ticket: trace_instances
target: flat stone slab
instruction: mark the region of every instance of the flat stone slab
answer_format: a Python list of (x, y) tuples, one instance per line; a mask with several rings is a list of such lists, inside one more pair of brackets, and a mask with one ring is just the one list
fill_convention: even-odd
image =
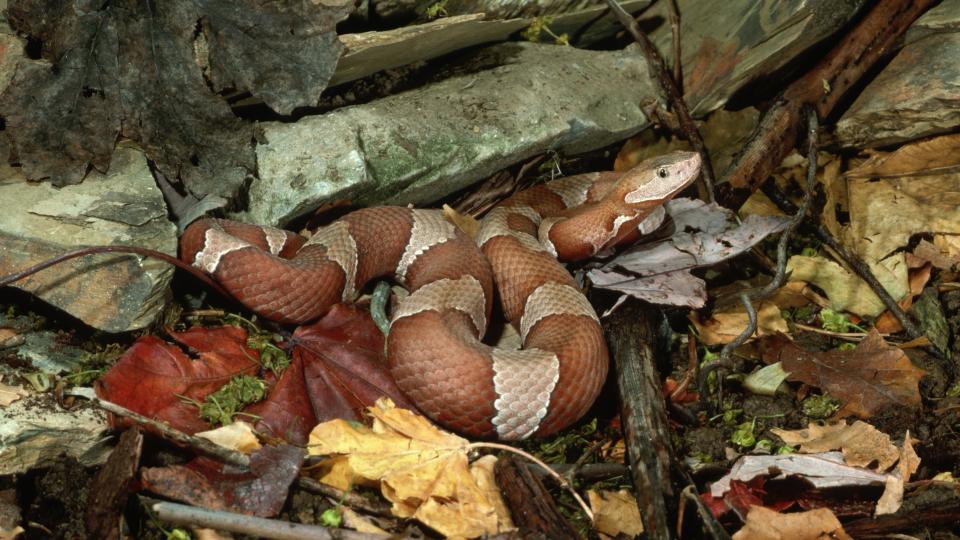
[(836, 124), (837, 142), (846, 147), (862, 148), (890, 145), (928, 136), (954, 131), (960, 123), (960, 2), (943, 2), (920, 17), (907, 32), (904, 47), (863, 91)]
[[(57, 189), (46, 183), (27, 183), (14, 167), (0, 166), (0, 195), (4, 210), (0, 215), (0, 276), (16, 272), (79, 247), (117, 244), (144, 247), (175, 255), (177, 243), (176, 226), (168, 220), (165, 202), (150, 172), (144, 155), (138, 149), (118, 145), (108, 174), (91, 172), (82, 183)], [(101, 254), (76, 259), (51, 267), (14, 284), (95, 328), (110, 332), (122, 332), (146, 327), (160, 313), (168, 296), (168, 285), (173, 273), (171, 265), (154, 259), (129, 255)]]
[(640, 105), (646, 100), (659, 99), (649, 79), (645, 61), (637, 51), (591, 51), (562, 46), (527, 43), (511, 43), (492, 46), (461, 60), (462, 65), (490, 67), (461, 73), (418, 89), (290, 123), (262, 123), (266, 143), (257, 146), (259, 177), (250, 185), (249, 210), (232, 217), (261, 224), (282, 225), (330, 200), (352, 199), (363, 204), (425, 204), (443, 197), (512, 164), (548, 150), (574, 154), (600, 148), (633, 135), (650, 124)]
[[(383, 70), (431, 59), (476, 45), (504, 40), (530, 26), (533, 18), (512, 18), (504, 20), (494, 20), (485, 13), (473, 13), (484, 8), (471, 0), (470, 13), (440, 18), (430, 22), (383, 31), (345, 34), (338, 37), (346, 48), (329, 86), (351, 81)], [(567, 33), (577, 47), (587, 47), (614, 34), (623, 28), (606, 6), (602, 5), (553, 16), (548, 28), (557, 35)], [(628, 0), (620, 3), (629, 14), (638, 12), (650, 4), (650, 0)], [(447, 4), (451, 14), (456, 7)]]
[[(683, 66), (685, 99), (692, 113), (699, 117), (723, 106), (736, 92), (782, 68), (800, 54), (842, 28), (866, 2), (859, 0), (677, 0), (680, 15), (681, 57)], [(650, 37), (667, 61), (672, 64), (672, 40), (666, 2), (657, 2), (640, 17), (641, 26), (647, 29), (655, 25)]]

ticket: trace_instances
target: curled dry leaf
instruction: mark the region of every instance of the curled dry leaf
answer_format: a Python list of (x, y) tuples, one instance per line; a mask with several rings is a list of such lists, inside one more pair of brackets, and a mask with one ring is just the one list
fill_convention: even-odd
[(914, 451), (909, 430), (904, 434), (904, 443), (901, 449), (897, 469), (887, 479), (884, 492), (877, 503), (876, 515), (893, 514), (899, 509), (903, 499), (904, 485), (917, 470), (920, 463), (920, 458)]
[(589, 503), (594, 513), (594, 527), (600, 534), (612, 537), (617, 537), (622, 534), (632, 538), (643, 533), (643, 526), (637, 501), (629, 491), (622, 489), (618, 491), (598, 490), (588, 490)]
[(765, 348), (763, 359), (769, 363), (781, 361), (785, 370), (791, 373), (787, 380), (808, 384), (820, 388), (843, 403), (836, 418), (853, 415), (863, 418), (868, 418), (885, 407), (897, 407), (909, 409), (918, 409), (922, 401), (917, 384), (926, 372), (913, 365), (902, 350), (887, 344), (876, 330), (871, 330), (863, 340), (852, 350), (831, 350), (823, 352), (805, 351), (794, 344), (786, 336), (781, 334), (767, 338), (763, 343)]
[[(310, 435), (309, 452), (313, 455), (335, 455), (345, 457), (334, 468), (347, 466), (352, 473), (364, 479), (380, 482), (382, 493), (392, 504), (392, 512), (399, 517), (415, 517), (426, 525), (447, 536), (472, 537), (501, 532), (509, 526), (498, 517), (497, 491), (480, 485), (468, 461), (469, 441), (436, 428), (430, 421), (408, 410), (397, 408), (388, 398), (382, 398), (366, 410), (373, 420), (372, 428), (338, 419), (317, 425)], [(330, 474), (344, 474), (334, 471)]]
[(241, 421), (235, 421), (228, 425), (212, 430), (196, 433), (195, 436), (205, 438), (221, 446), (243, 453), (251, 453), (261, 448), (261, 445), (252, 427), (249, 423)]
[(753, 506), (747, 516), (744, 526), (733, 536), (733, 540), (782, 540), (788, 538), (794, 540), (852, 540), (850, 536), (844, 531), (839, 521), (830, 509), (823, 508), (797, 513), (779, 513), (761, 506)]

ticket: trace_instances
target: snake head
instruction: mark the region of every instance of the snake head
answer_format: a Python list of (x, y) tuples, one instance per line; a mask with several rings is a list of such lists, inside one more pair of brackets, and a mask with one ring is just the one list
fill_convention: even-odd
[(678, 151), (647, 160), (630, 169), (619, 182), (617, 187), (614, 191), (621, 202), (636, 210), (653, 208), (663, 204), (692, 183), (700, 175), (701, 159), (698, 153), (686, 151)]

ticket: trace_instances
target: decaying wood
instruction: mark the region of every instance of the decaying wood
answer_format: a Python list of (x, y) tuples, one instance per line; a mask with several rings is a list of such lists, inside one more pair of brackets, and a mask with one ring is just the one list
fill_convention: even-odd
[(820, 118), (827, 118), (847, 92), (880, 60), (895, 50), (897, 41), (914, 21), (937, 0), (879, 0), (849, 33), (810, 71), (788, 87), (764, 116), (753, 139), (731, 164), (723, 176), (726, 181), (718, 186), (718, 201), (730, 208), (739, 208), (795, 147), (803, 126), (803, 106), (812, 104)]
[(653, 308), (633, 302), (628, 302), (606, 321), (605, 327), (615, 369), (621, 400), (621, 413), (629, 466), (646, 535), (652, 539), (671, 539), (672, 511), (677, 503), (670, 476), (672, 451), (670, 430), (660, 385), (660, 379), (654, 362), (653, 347), (656, 337)]
[(497, 462), (495, 469), (496, 480), (510, 510), (514, 522), (520, 529), (521, 533), (525, 538), (529, 534), (540, 534), (549, 539), (580, 539), (579, 535), (573, 527), (559, 512), (550, 494), (539, 479), (516, 457), (501, 457)]

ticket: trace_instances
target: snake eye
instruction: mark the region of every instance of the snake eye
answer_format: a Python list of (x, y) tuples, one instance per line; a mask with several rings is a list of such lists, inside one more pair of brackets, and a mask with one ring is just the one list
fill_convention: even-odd
[(657, 171), (657, 175), (661, 178), (665, 178), (669, 175), (668, 174), (667, 170), (665, 168), (661, 168)]

